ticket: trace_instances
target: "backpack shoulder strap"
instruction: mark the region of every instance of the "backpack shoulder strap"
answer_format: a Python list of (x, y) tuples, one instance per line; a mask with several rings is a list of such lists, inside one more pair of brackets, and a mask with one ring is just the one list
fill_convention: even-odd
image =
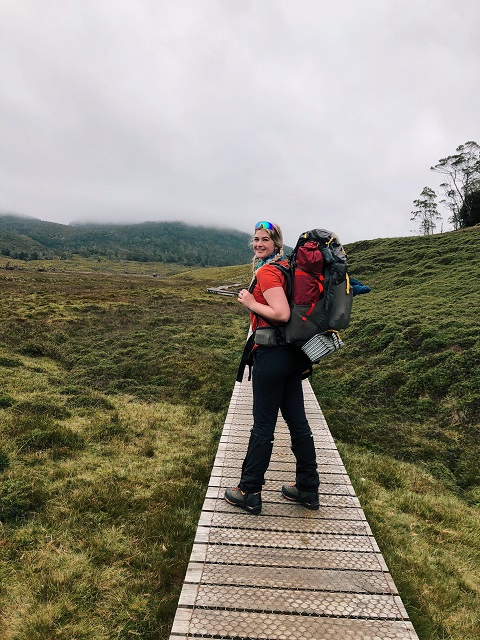
[(293, 294), (293, 277), (292, 268), (287, 266), (276, 263), (270, 263), (276, 268), (283, 273), (287, 286), (286, 296), (288, 301), (290, 305), (292, 304)]
[[(293, 295), (293, 275), (291, 267), (276, 263), (270, 263), (270, 265), (278, 269), (284, 276), (285, 280), (287, 284), (287, 289), (286, 294), (289, 304), (291, 300)], [(257, 283), (257, 277), (255, 276), (252, 281), (248, 289), (249, 292), (252, 293), (254, 288)]]

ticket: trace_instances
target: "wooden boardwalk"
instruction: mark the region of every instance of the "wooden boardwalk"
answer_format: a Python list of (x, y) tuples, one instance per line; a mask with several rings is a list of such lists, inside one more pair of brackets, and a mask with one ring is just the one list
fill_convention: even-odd
[(251, 411), (252, 402), (251, 385), (245, 381), (235, 385), (199, 523), (170, 639), (209, 638), (244, 640), (418, 640), (350, 482), (325, 420), (309, 383), (304, 382), (305, 402), (309, 422), (315, 437), (321, 484), (319, 511), (310, 511), (283, 498), (280, 493), (281, 484), (295, 481), (295, 461), (289, 446), (288, 428), (279, 416), (273, 453), (264, 488), (262, 515), (253, 516), (227, 504), (223, 498), (225, 488), (237, 485), (252, 422)]

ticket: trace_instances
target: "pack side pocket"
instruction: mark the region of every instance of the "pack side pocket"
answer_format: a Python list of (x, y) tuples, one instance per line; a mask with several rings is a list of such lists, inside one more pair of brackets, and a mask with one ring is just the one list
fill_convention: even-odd
[(323, 299), (316, 303), (312, 312), (307, 316), (310, 309), (310, 305), (294, 305), (291, 312), (291, 316), (289, 321), (285, 328), (286, 340), (289, 343), (294, 343), (300, 345), (307, 341), (316, 334), (327, 330), (327, 315), (325, 311), (325, 300)]
[(329, 329), (340, 330), (346, 329), (350, 323), (353, 299), (353, 289), (347, 285), (347, 281), (345, 281), (340, 284), (333, 286), (330, 300), (331, 304), (328, 326)]

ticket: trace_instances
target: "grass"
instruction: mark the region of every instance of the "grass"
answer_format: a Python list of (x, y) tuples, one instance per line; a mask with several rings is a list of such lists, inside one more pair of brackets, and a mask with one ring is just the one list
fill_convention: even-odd
[[(0, 639), (5, 640), (164, 639), (168, 637), (247, 328), (246, 316), (233, 299), (205, 293), (207, 286), (249, 281), (249, 266), (187, 270), (169, 264), (169, 272), (151, 264), (117, 263), (83, 260), (50, 264), (22, 263), (0, 271), (4, 296), (0, 299), (0, 488)], [(480, 562), (479, 413), (479, 276), (479, 229), (424, 238), (386, 239), (350, 245), (351, 273), (372, 286), (372, 294), (355, 299), (352, 326), (342, 334), (346, 348), (315, 368), (312, 382), (358, 494), (421, 640), (479, 640), (478, 610)]]
[[(185, 568), (221, 426), (220, 416), (183, 404), (147, 402), (123, 393), (108, 400), (96, 391), (85, 395), (78, 404), (79, 395), (65, 396), (61, 389), (49, 391), (49, 399), (34, 426), (26, 416), (26, 400), (17, 402), (7, 425), (9, 464), (3, 473), (0, 514), (3, 524), (1, 557), (3, 638), (129, 638), (133, 633), (145, 638), (166, 636)], [(23, 377), (23, 396), (30, 396), (45, 373), (30, 372), (28, 391)], [(56, 406), (63, 419), (49, 417)], [(63, 410), (71, 396), (75, 399), (68, 410)], [(44, 435), (32, 441), (31, 433)]]
[(463, 499), (421, 465), (393, 460), (391, 456), (371, 452), (364, 448), (349, 444), (340, 444), (339, 449), (364, 510), (406, 606), (419, 637), (424, 640), (450, 639), (473, 640), (479, 637), (480, 623), (480, 610), (478, 606), (480, 587), (480, 548), (479, 544), (480, 510), (465, 503)]

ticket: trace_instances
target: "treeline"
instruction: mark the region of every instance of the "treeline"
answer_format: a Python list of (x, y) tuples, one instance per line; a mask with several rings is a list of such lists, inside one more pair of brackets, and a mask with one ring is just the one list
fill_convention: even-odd
[(102, 257), (117, 260), (173, 263), (188, 266), (225, 266), (248, 263), (251, 259), (251, 250), (248, 244), (249, 235), (235, 230), (212, 227), (193, 226), (178, 222), (149, 222), (127, 225), (112, 224), (104, 225), (89, 224), (69, 225), (47, 222), (34, 218), (0, 214), (0, 254), (6, 257), (23, 260), (66, 259), (76, 255), (84, 257)]
[[(440, 186), (443, 192), (444, 197), (440, 202), (450, 211), (451, 215), (448, 220), (455, 230), (480, 224), (480, 145), (474, 141), (467, 141), (466, 143), (458, 146), (455, 154), (443, 158), (430, 170), (443, 176), (444, 181)], [(437, 194), (432, 188), (425, 186), (418, 199), (413, 201), (414, 207), (411, 220), (416, 220), (420, 222), (420, 232), (424, 235), (429, 235), (434, 233), (438, 221), (442, 219), (442, 214), (438, 211)]]

